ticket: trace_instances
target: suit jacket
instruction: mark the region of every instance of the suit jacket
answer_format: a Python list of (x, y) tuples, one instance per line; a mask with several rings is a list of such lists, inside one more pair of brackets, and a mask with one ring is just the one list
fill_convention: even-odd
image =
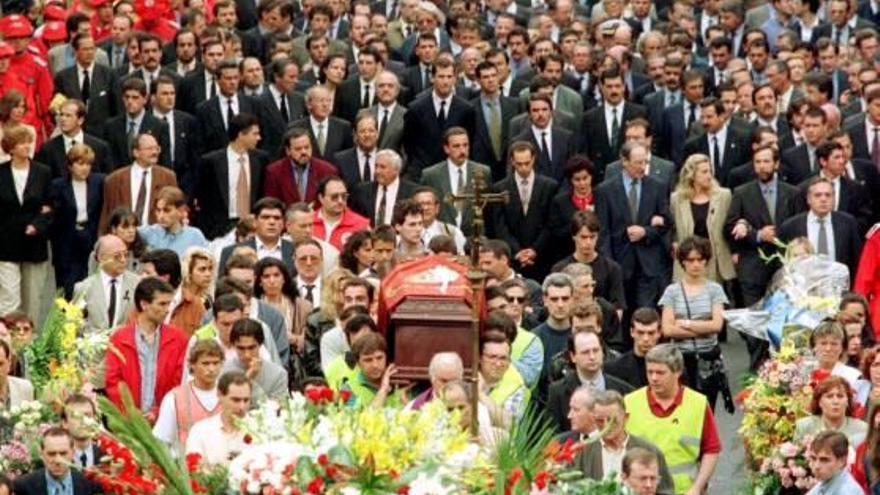
[[(554, 103), (553, 108), (576, 116), (583, 112), (584, 104), (583, 99), (578, 91), (564, 85), (559, 85), (557, 88), (557, 93), (554, 98)], [(519, 95), (521, 108), (528, 109), (528, 99), (531, 91), (527, 88), (521, 91)]]
[[(853, 280), (861, 250), (862, 240), (856, 220), (849, 213), (835, 211), (831, 213), (831, 223), (833, 232), (835, 251), (835, 256), (834, 260), (847, 266)], [(807, 221), (808, 213), (801, 213), (788, 219), (779, 229), (779, 236), (785, 243), (797, 237), (804, 237), (808, 236)]]
[[(709, 198), (709, 209), (706, 221), (706, 225), (711, 246), (711, 258), (708, 262), (707, 276), (714, 281), (732, 280), (736, 276), (729, 249), (725, 236), (725, 223), (731, 200), (731, 190), (722, 187), (714, 189)], [(670, 202), (670, 210), (674, 223), (674, 242), (681, 243), (686, 238), (694, 235), (694, 221), (690, 198), (676, 192), (671, 195)], [(679, 280), (685, 275), (681, 263), (674, 263), (674, 279)]]
[(347, 121), (333, 116), (328, 116), (326, 123), (325, 149), (322, 155), (319, 148), (317, 138), (311, 126), (310, 118), (307, 116), (290, 124), (289, 127), (300, 127), (308, 130), (312, 145), (313, 153), (313, 157), (329, 160), (336, 152), (353, 147), (352, 127)]
[[(49, 228), (53, 219), (49, 191), (51, 173), (48, 166), (32, 161), (23, 192), (23, 201), (19, 200), (16, 190), (10, 161), (0, 163), (0, 232), (3, 232), (4, 240), (0, 244), (0, 262), (42, 262), (48, 260), (48, 242)], [(36, 235), (30, 236), (25, 234), (27, 225), (34, 225), (37, 231)]]
[(107, 302), (108, 296), (105, 292), (100, 271), (75, 284), (74, 290), (74, 300), (82, 300), (85, 304), (86, 321), (87, 329), (91, 331), (102, 330), (119, 326), (125, 324), (134, 308), (134, 297), (135, 289), (141, 279), (138, 275), (129, 271), (124, 272), (119, 278), (117, 290), (120, 305), (116, 309), (113, 322), (108, 322), (108, 306)]
[[(452, 224), (460, 228), (466, 237), (473, 233), (473, 208), (471, 202), (466, 202), (463, 210), (461, 224), (456, 223), (456, 211), (453, 205), (445, 200), (446, 196), (452, 192), (452, 188), (447, 166), (447, 161), (445, 160), (425, 169), (422, 175), (421, 184), (433, 188), (441, 202), (441, 208), (438, 217), (440, 221)], [(491, 175), (491, 171), (487, 166), (468, 160), (466, 164), (466, 192), (472, 192), (474, 172), (478, 168), (482, 170), (484, 180), (487, 185)]]
[[(660, 477), (656, 493), (660, 495), (671, 495), (675, 493), (673, 480), (663, 453), (651, 442), (635, 435), (629, 435), (626, 446), (626, 451), (638, 447), (652, 452), (658, 457), (659, 471)], [(609, 473), (603, 473), (602, 445), (600, 441), (585, 444), (585, 448), (576, 455), (574, 463), (587, 478), (600, 481)]]
[[(14, 483), (14, 493), (24, 495), (53, 495), (48, 492), (48, 486), (45, 469), (41, 468), (31, 473), (16, 479)], [(71, 469), (73, 495), (88, 495), (101, 494), (103, 490), (100, 485), (88, 479), (79, 470)]]
[(421, 179), (423, 169), (446, 158), (443, 149), (443, 133), (452, 126), (459, 126), (465, 128), (469, 136), (473, 134), (473, 109), (466, 101), (456, 96), (452, 96), (451, 102), (446, 109), (445, 125), (441, 126), (434, 108), (434, 103), (431, 95), (416, 99), (410, 106), (404, 118), (404, 126), (403, 143), (408, 159), (405, 169), (405, 176), (416, 183)]
[(495, 155), (489, 131), (480, 98), (478, 97), (469, 102), (474, 109), (474, 132), (471, 145), (471, 158), (489, 166), (493, 173), (493, 181), (501, 181), (507, 174), (507, 148), (510, 143), (510, 120), (518, 114), (518, 103), (514, 98), (499, 97), (500, 106), (499, 111), (501, 126), (501, 143), (500, 156)]
[[(362, 108), (362, 90), (360, 77), (356, 76), (352, 76), (344, 81), (335, 92), (335, 96), (337, 100), (334, 106), (334, 115), (347, 121), (353, 123), (357, 114)], [(370, 104), (377, 102), (375, 92), (375, 86), (371, 88), (370, 97)]]
[(257, 25), (257, 2), (254, 0), (235, 0), (237, 17), (238, 20), (237, 27), (242, 30), (247, 30)]
[[(561, 379), (556, 381), (549, 386), (547, 409), (559, 433), (570, 429), (570, 423), (567, 417), (569, 409), (569, 401), (571, 396), (576, 389), (582, 385), (576, 372), (569, 372)], [(603, 372), (606, 390), (614, 390), (624, 395), (635, 390), (632, 386), (620, 379)]]
[[(228, 182), (229, 167), (226, 147), (202, 155), (199, 167), (200, 171), (196, 189), (196, 198), (199, 204), (198, 223), (206, 238), (210, 240), (223, 235), (234, 225), (234, 221), (229, 219), (229, 208), (230, 194)], [(266, 161), (265, 154), (258, 150), (249, 152), (251, 206), (262, 197), (265, 165)]]
[[(158, 71), (159, 76), (166, 76), (174, 81), (175, 88), (179, 87), (180, 83), (182, 79), (180, 75), (174, 71), (171, 70), (164, 67), (160, 67)], [(140, 79), (146, 81), (144, 78), (144, 70), (143, 66), (141, 69), (131, 73), (127, 77), (132, 77)], [(125, 78), (119, 80), (121, 85)], [(147, 90), (150, 91), (149, 84)]]
[[(650, 159), (649, 176), (659, 181), (666, 187), (668, 191), (673, 191), (677, 183), (677, 176), (675, 164), (651, 153)], [(608, 165), (605, 172), (605, 181), (612, 180), (620, 176), (622, 172), (622, 164), (620, 160), (616, 160)]]
[(169, 156), (172, 152), (171, 145), (173, 141), (173, 155), (170, 162), (172, 167), (176, 174), (179, 186), (186, 193), (188, 198), (193, 198), (198, 172), (197, 164), (202, 151), (199, 122), (192, 115), (180, 110), (172, 110), (171, 121), (169, 128), (173, 126), (173, 136), (170, 131), (167, 139), (169, 143)]
[(306, 114), (304, 96), (294, 91), (287, 93), (286, 100), (288, 115), (288, 120), (284, 120), (279, 107), (271, 91), (266, 88), (257, 99), (262, 106), (260, 126), (261, 134), (260, 148), (266, 152), (272, 160), (280, 158), (284, 155), (285, 142), (283, 144), (283, 137), (290, 122), (300, 119)]
[(293, 166), (291, 160), (285, 157), (272, 163), (266, 167), (264, 186), (264, 195), (278, 198), (284, 202), (285, 207), (301, 201), (312, 202), (316, 200), (317, 194), (317, 187), (321, 180), (329, 176), (338, 175), (338, 170), (333, 164), (317, 158), (312, 158), (309, 164), (308, 176), (306, 186), (306, 198), (301, 198), (296, 180), (293, 171)]
[[(836, 211), (846, 212), (853, 216), (859, 226), (859, 231), (863, 233), (867, 231), (871, 224), (872, 212), (870, 206), (870, 198), (866, 195), (866, 191), (856, 182), (844, 176), (840, 178), (839, 186), (840, 190), (838, 203)], [(805, 212), (809, 210), (807, 202), (807, 197), (810, 178), (798, 185), (799, 192), (796, 203), (797, 203), (798, 212)]]
[(700, 122), (698, 117), (690, 129), (685, 128), (686, 122), (685, 117), (684, 102), (665, 108), (661, 121), (661, 134), (659, 135), (660, 141), (658, 152), (661, 156), (680, 166), (684, 160), (684, 146), (687, 139), (693, 136), (694, 127)]
[[(127, 123), (127, 117), (123, 114), (108, 120), (104, 128), (103, 139), (108, 143), (111, 153), (111, 168), (107, 172), (112, 171), (130, 164), (132, 160), (128, 138)], [(171, 164), (170, 151), (168, 143), (168, 126), (145, 110), (137, 134), (148, 133), (155, 137), (161, 148), (159, 163), (166, 164)]]
[[(751, 153), (748, 136), (741, 134), (737, 131), (732, 126), (728, 125), (726, 139), (722, 156), (722, 161), (720, 169), (714, 170), (714, 175), (716, 179), (722, 186), (726, 186), (729, 173), (735, 167), (743, 164), (749, 161), (751, 157)], [(701, 153), (711, 157), (710, 148), (709, 135), (704, 131), (699, 135), (688, 140), (685, 144), (684, 148), (685, 156), (690, 156), (694, 154)]]
[(869, 136), (866, 129), (866, 115), (863, 114), (855, 119), (845, 130), (850, 136), (853, 146), (853, 157), (869, 160), (872, 159), (870, 151), (870, 142), (873, 141), (873, 134)]
[[(218, 96), (210, 99), (199, 104), (196, 109), (195, 115), (202, 127), (202, 144), (206, 153), (224, 148), (228, 145), (229, 141), (227, 129), (220, 106), (226, 103), (224, 98), (222, 102), (219, 93)], [(262, 115), (260, 109), (260, 105), (256, 99), (238, 93), (238, 113), (248, 113), (260, 119)]]
[(607, 124), (604, 107), (596, 107), (584, 113), (582, 124), (582, 134), (584, 138), (581, 143), (581, 148), (591, 159), (594, 169), (594, 183), (601, 183), (604, 178), (606, 165), (619, 157), (620, 148), (625, 140), (624, 134), (625, 122), (640, 117), (647, 117), (645, 107), (627, 102), (623, 106), (623, 112), (619, 119), (619, 133), (615, 148), (609, 140)]
[[(600, 236), (599, 247), (602, 253), (618, 262), (623, 270), (624, 280), (628, 280), (633, 276), (637, 259), (643, 273), (648, 276), (663, 276), (669, 267), (669, 259), (666, 235), (672, 224), (668, 206), (667, 192), (661, 184), (651, 177), (644, 177), (641, 182), (638, 213), (637, 218), (632, 218), (623, 179), (605, 182), (595, 189), (596, 210), (604, 235)], [(639, 225), (645, 228), (646, 233), (643, 239), (635, 243), (629, 241), (626, 230), (629, 225)], [(664, 218), (664, 225), (660, 227), (651, 226), (651, 218), (656, 215)]]
[(553, 179), (534, 173), (528, 205), (528, 212), (524, 214), (519, 189), (521, 178), (515, 173), (511, 173), (508, 177), (494, 184), (493, 190), (497, 192), (508, 191), (510, 201), (500, 205), (495, 205), (491, 208), (494, 237), (504, 240), (510, 247), (511, 253), (515, 254), (524, 249), (531, 248), (538, 253), (545, 253), (551, 247), (552, 233), (546, 226), (546, 219), (553, 217), (552, 204), (559, 184)]
[(205, 70), (197, 70), (190, 73), (182, 79), (178, 87), (178, 93), (176, 101), (177, 108), (195, 116), (197, 106), (207, 100), (210, 94), (206, 92), (206, 77)]
[[(71, 179), (58, 177), (51, 181), (49, 194), (55, 216), (51, 228), (52, 251), (56, 274), (61, 275), (60, 285), (64, 285), (66, 292), (73, 288), (76, 278), (64, 280), (64, 275), (74, 272), (72, 264), (81, 264), (87, 271), (87, 251), (85, 257), (77, 258), (78, 253), (74, 248), (77, 235), (77, 209)], [(103, 200), (103, 186), (105, 178), (104, 174), (98, 173), (91, 173), (86, 180), (86, 198), (87, 224), (85, 230), (86, 239), (85, 243), (90, 249), (98, 237), (98, 226)], [(81, 276), (78, 272), (75, 276)]]
[[(113, 49), (114, 47), (112, 39), (108, 38), (108, 39), (100, 43), (97, 47), (104, 51), (109, 60), (111, 69), (117, 69), (118, 67), (114, 65), (113, 54)], [(121, 50), (122, 56), (122, 65), (123, 67), (127, 66), (129, 61), (127, 51), (123, 45)]]
[[(365, 182), (363, 179), (358, 154), (360, 148), (354, 147), (335, 153), (331, 162), (338, 169), (338, 173), (345, 183), (348, 191), (353, 191), (359, 185)], [(372, 159), (370, 164), (371, 172), (371, 178), (375, 178), (375, 164)], [(371, 181), (368, 178), (366, 182)]]
[(515, 137), (513, 141), (517, 141), (521, 140), (530, 142), (535, 148), (537, 152), (535, 167), (536, 173), (552, 178), (557, 181), (562, 181), (564, 178), (564, 168), (567, 160), (576, 153), (576, 139), (570, 131), (558, 125), (554, 124), (551, 129), (551, 142), (549, 145), (551, 149), (551, 154), (549, 162), (546, 156), (542, 151), (542, 145), (537, 140), (531, 126), (527, 127), (520, 134)]
[[(558, 110), (554, 110), (552, 120), (553, 125), (569, 131), (574, 135), (574, 139), (575, 151), (580, 147), (580, 141), (577, 136), (581, 125), (580, 118), (581, 114), (576, 118), (572, 115)], [(510, 136), (518, 136), (531, 127), (531, 121), (527, 112), (522, 112), (511, 118), (509, 133)]]
[[(257, 250), (256, 239), (252, 237), (244, 242), (227, 246), (221, 251), (219, 263), (219, 273), (226, 274), (226, 263), (236, 248), (241, 247), (248, 247)], [(293, 263), (294, 250), (294, 246), (292, 242), (285, 239), (280, 240), (281, 246), (282, 260), (288, 268), (290, 274), (295, 277), (297, 273)]]
[[(116, 85), (117, 81), (115, 75), (109, 67), (95, 63), (90, 80), (90, 96), (88, 100), (84, 127), (89, 134), (100, 135), (106, 122), (121, 110), (117, 105)], [(83, 100), (82, 94), (79, 82), (78, 66), (74, 65), (58, 72), (55, 76), (54, 81), (55, 91), (73, 99)]]
[[(370, 220), (371, 225), (375, 227), (376, 213), (376, 203), (379, 192), (379, 184), (375, 181), (361, 183), (354, 187), (351, 202), (351, 206), (353, 210)], [(387, 198), (386, 208), (391, 212), (395, 204), (407, 199), (410, 199), (419, 185), (400, 176), (397, 194), (393, 201)]]
[[(404, 121), (407, 108), (397, 103), (389, 116), (387, 128), (383, 129), (380, 128), (380, 137), (378, 143), (378, 149), (391, 149), (400, 153), (403, 147)], [(378, 105), (375, 105), (369, 109), (377, 119), (377, 123), (381, 126), (383, 115), (380, 114), (380, 109)]]
[[(832, 39), (833, 27), (830, 22), (823, 22), (814, 28), (812, 32), (810, 43), (814, 45), (819, 39), (824, 37)], [(849, 27), (849, 39), (854, 39), (856, 32), (861, 29), (870, 27), (875, 28), (877, 27), (871, 22), (862, 18), (857, 17), (855, 28)]]
[[(115, 208), (124, 206), (134, 210), (133, 198), (131, 196), (131, 164), (113, 172), (106, 179), (104, 185), (104, 200), (99, 225), (99, 232), (106, 232), (110, 215)], [(146, 206), (149, 212), (149, 224), (155, 223), (155, 207), (156, 196), (163, 187), (170, 186), (177, 186), (176, 174), (171, 170), (162, 166), (154, 166), (150, 168), (151, 175), (151, 190), (149, 196), (151, 204)]]
[(781, 165), (779, 171), (780, 176), (787, 182), (791, 184), (799, 184), (818, 173), (819, 165), (817, 157), (815, 161), (815, 169), (811, 169), (807, 144), (805, 143), (790, 149), (782, 153), (781, 160)]
[[(50, 167), (53, 177), (68, 177), (67, 159), (65, 151), (64, 139), (64, 135), (58, 135), (43, 144), (34, 159)], [(93, 172), (109, 173), (114, 167), (112, 153), (108, 144), (104, 141), (90, 134), (83, 133), (83, 143), (91, 147), (95, 154), (95, 161), (93, 164)]]

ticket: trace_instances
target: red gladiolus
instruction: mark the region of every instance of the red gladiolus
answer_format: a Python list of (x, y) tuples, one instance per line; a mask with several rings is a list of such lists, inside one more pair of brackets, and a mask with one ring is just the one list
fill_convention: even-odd
[(320, 389), (321, 395), (321, 399), (327, 402), (332, 402), (334, 398), (334, 395), (333, 390), (328, 387), (321, 387)]
[(325, 454), (320, 454), (317, 459), (317, 463), (321, 466), (326, 466), (328, 463), (328, 456)]
[(328, 478), (335, 478), (338, 473), (338, 469), (334, 466), (330, 465), (326, 467), (325, 472)]
[(352, 393), (350, 390), (340, 390), (339, 392), (339, 396), (342, 402), (343, 402), (347, 403), (351, 397)]
[(196, 480), (194, 479), (190, 479), (190, 486), (193, 492), (198, 493), (207, 493), (208, 489), (203, 486)]
[(535, 477), (534, 482), (538, 489), (542, 490), (546, 488), (555, 478), (553, 474), (547, 471), (540, 471)]
[(402, 486), (396, 491), (397, 495), (408, 495), (410, 490), (409, 486)]
[(505, 488), (505, 495), (510, 495), (514, 486), (523, 478), (524, 474), (521, 468), (517, 467), (509, 474)]
[(195, 472), (198, 468), (201, 462), (202, 458), (199, 453), (190, 453), (186, 455), (186, 464), (188, 472), (191, 473)]
[(322, 493), (324, 481), (321, 477), (316, 477), (310, 481), (307, 487), (307, 493), (316, 495), (320, 495)]

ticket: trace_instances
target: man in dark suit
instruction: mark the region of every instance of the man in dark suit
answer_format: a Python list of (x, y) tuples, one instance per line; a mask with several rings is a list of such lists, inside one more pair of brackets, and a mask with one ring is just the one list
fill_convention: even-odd
[(604, 367), (605, 372), (628, 383), (634, 390), (648, 385), (645, 356), (651, 348), (658, 344), (662, 335), (660, 327), (660, 316), (655, 308), (637, 308), (631, 315), (631, 327), (629, 332), (633, 342), (633, 347), (628, 351), (622, 354), (612, 361), (606, 363)]
[(816, 105), (810, 105), (804, 115), (801, 127), (801, 133), (804, 138), (804, 143), (787, 151), (782, 154), (782, 164), (780, 173), (785, 181), (791, 184), (798, 184), (818, 173), (819, 165), (816, 155), (816, 149), (827, 137), (827, 117), (824, 111)]
[(165, 76), (160, 76), (155, 81), (152, 87), (152, 112), (154, 116), (165, 124), (168, 128), (167, 141), (169, 146), (168, 153), (171, 158), (171, 162), (166, 164), (175, 171), (179, 187), (183, 190), (190, 200), (194, 197), (198, 171), (196, 167), (201, 154), (200, 132), (198, 123), (193, 116), (183, 111), (175, 109), (177, 95), (176, 88), (173, 81)]
[(548, 257), (539, 259), (538, 254), (548, 252), (552, 241), (552, 232), (546, 227), (545, 220), (552, 216), (551, 205), (558, 186), (558, 182), (535, 172), (536, 148), (529, 141), (517, 141), (512, 143), (507, 157), (513, 170), (505, 179), (494, 184), (493, 189), (498, 192), (507, 191), (511, 201), (493, 208), (492, 225), (495, 237), (505, 241), (510, 247), (515, 259), (519, 264), (519, 271), (529, 278), (542, 280), (550, 267)]
[[(684, 60), (674, 52), (665, 57), (664, 63), (664, 74), (663, 78), (664, 88), (654, 92), (645, 96), (643, 103), (646, 109), (654, 134), (660, 137), (664, 111), (664, 109), (681, 102), (682, 94), (680, 86), (681, 82), (681, 76), (684, 69)], [(659, 138), (654, 144), (653, 150), (656, 152), (659, 148)]]
[(162, 40), (155, 35), (147, 33), (139, 37), (139, 53), (142, 66), (139, 69), (128, 76), (142, 79), (147, 85), (148, 91), (156, 79), (161, 76), (165, 76), (171, 78), (174, 82), (175, 86), (179, 85), (181, 78), (178, 74), (161, 66), (162, 46)]
[[(733, 195), (724, 229), (732, 254), (736, 261), (735, 266), (742, 293), (744, 307), (750, 306), (762, 298), (772, 275), (779, 266), (777, 261), (765, 262), (761, 253), (770, 256), (778, 251), (774, 243), (778, 236), (778, 228), (796, 213), (795, 201), (797, 194), (796, 188), (782, 181), (777, 172), (779, 167), (779, 150), (772, 144), (762, 144), (754, 149), (752, 163), (756, 179), (736, 188)], [(750, 369), (756, 369), (767, 356), (767, 343), (747, 336), (746, 340), (750, 355)]]
[(110, 67), (114, 70), (128, 65), (127, 43), (132, 30), (133, 22), (130, 16), (122, 14), (118, 14), (113, 17), (111, 24), (111, 32), (110, 37), (98, 44), (100, 49), (105, 52), (110, 63)]
[(733, 168), (749, 161), (749, 142), (748, 137), (739, 133), (736, 128), (731, 125), (723, 104), (717, 97), (706, 97), (700, 103), (700, 118), (702, 123), (703, 131), (698, 135), (689, 139), (685, 144), (684, 151), (686, 156), (701, 153), (709, 156), (713, 175), (722, 186), (726, 186), (728, 175)]
[(441, 161), (445, 158), (442, 145), (444, 132), (452, 127), (463, 127), (469, 135), (473, 134), (473, 110), (468, 102), (452, 94), (455, 81), (455, 64), (451, 55), (443, 54), (438, 56), (433, 65), (433, 89), (429, 94), (414, 101), (405, 115), (403, 143), (408, 159), (405, 175), (416, 183), (421, 179), (422, 170), (430, 165)]
[(634, 118), (647, 116), (644, 107), (626, 102), (624, 98), (625, 90), (623, 75), (618, 70), (610, 69), (603, 72), (600, 77), (600, 83), (603, 95), (603, 105), (589, 110), (584, 114), (582, 126), (584, 138), (581, 143), (581, 150), (588, 155), (593, 163), (594, 171), (594, 184), (598, 184), (603, 181), (607, 164), (615, 160), (619, 156), (621, 146), (624, 141), (624, 131), (625, 123)]
[(338, 174), (337, 168), (333, 164), (315, 157), (312, 151), (312, 145), (307, 129), (293, 127), (286, 132), (284, 138), (286, 156), (268, 166), (266, 172), (264, 195), (280, 199), (286, 207), (301, 201), (312, 203), (316, 198), (318, 185), (324, 178)]
[(795, 146), (791, 130), (784, 113), (777, 110), (779, 106), (777, 96), (773, 88), (768, 84), (756, 86), (753, 92), (752, 97), (754, 106), (755, 118), (751, 123), (755, 128), (752, 132), (758, 132), (757, 127), (763, 126), (768, 127), (776, 134), (779, 148), (783, 152)]
[(880, 89), (872, 89), (865, 96), (867, 103), (866, 113), (858, 118), (844, 130), (850, 135), (852, 141), (853, 151), (853, 157), (870, 160), (875, 164), (880, 163), (880, 149), (875, 149), (874, 145), (880, 138)]
[(241, 75), (237, 63), (233, 60), (224, 60), (218, 64), (217, 73), (218, 95), (198, 105), (196, 112), (196, 116), (202, 127), (202, 142), (205, 152), (211, 152), (225, 147), (229, 142), (229, 124), (232, 117), (242, 114), (247, 114), (255, 116), (259, 120), (262, 115), (260, 105), (256, 99), (239, 93)]
[(432, 64), (438, 53), (438, 47), (436, 37), (432, 34), (419, 34), (416, 42), (415, 53), (418, 61), (402, 73), (401, 84), (407, 87), (411, 95), (417, 95), (432, 87)]
[(683, 98), (682, 102), (665, 109), (662, 118), (660, 141), (658, 149), (659, 154), (679, 166), (683, 163), (684, 156), (684, 145), (686, 141), (696, 130), (695, 124), (699, 124), (699, 103), (704, 93), (704, 82), (702, 72), (694, 70), (686, 70), (682, 75), (681, 85)]
[(570, 131), (564, 128), (554, 121), (553, 116), (552, 98), (547, 94), (537, 92), (529, 95), (528, 110), (528, 126), (515, 137), (513, 141), (526, 141), (531, 143), (536, 151), (537, 157), (535, 166), (537, 173), (552, 178), (557, 181), (563, 181), (565, 163), (576, 151), (576, 139)]
[(474, 143), (471, 153), (473, 159), (489, 166), (493, 173), (493, 182), (501, 180), (507, 175), (506, 158), (509, 141), (509, 122), (518, 112), (518, 104), (516, 99), (500, 96), (497, 66), (485, 60), (477, 66), (476, 71), (481, 90), (479, 96), (470, 102), (474, 110)]
[(653, 178), (643, 176), (647, 162), (647, 147), (637, 143), (625, 143), (621, 150), (623, 169), (620, 180), (605, 182), (595, 189), (596, 211), (601, 223), (603, 234), (600, 238), (600, 251), (618, 262), (623, 270), (625, 292), (628, 308), (654, 306), (668, 283), (670, 264), (666, 234), (671, 226), (666, 189)]
[(198, 208), (198, 224), (207, 239), (212, 239), (226, 234), (238, 221), (242, 217), (250, 213), (252, 205), (262, 196), (264, 171), (266, 161), (265, 154), (256, 149), (259, 139), (259, 126), (256, 117), (246, 114), (232, 116), (229, 127), (229, 146), (202, 155), (196, 191), (196, 197)]
[(568, 341), (568, 353), (571, 360), (574, 364), (575, 369), (571, 370), (561, 379), (551, 384), (549, 390), (547, 404), (548, 411), (553, 419), (558, 432), (568, 431), (571, 427), (569, 419), (569, 403), (573, 393), (580, 387), (584, 386), (597, 390), (614, 390), (624, 395), (634, 390), (632, 386), (621, 380), (608, 374), (603, 371), (604, 353), (602, 341), (597, 332), (582, 331), (571, 334)]
[(780, 226), (779, 236), (785, 243), (797, 237), (808, 237), (817, 254), (825, 254), (831, 259), (847, 266), (851, 274), (855, 273), (861, 249), (862, 241), (856, 220), (847, 213), (833, 211), (834, 199), (833, 183), (823, 177), (814, 177), (809, 184), (807, 200), (810, 210), (792, 217)]
[(855, 38), (856, 32), (864, 28), (877, 28), (872, 22), (858, 17), (853, 10), (852, 5), (848, 2), (844, 0), (834, 0), (829, 2), (827, 7), (828, 17), (828, 21), (820, 24), (813, 29), (810, 42), (814, 46), (822, 37), (833, 41), (836, 46), (848, 46), (851, 39)]
[(219, 94), (219, 85), (216, 79), (216, 68), (224, 56), (224, 45), (217, 39), (209, 38), (201, 43), (201, 61), (204, 69), (189, 73), (179, 84), (179, 97), (177, 101), (178, 109), (194, 115), (198, 105)]
[(116, 114), (115, 76), (110, 69), (94, 62), (95, 46), (93, 38), (86, 34), (76, 34), (70, 44), (74, 49), (76, 61), (73, 66), (63, 69), (55, 75), (54, 86), (56, 91), (70, 98), (78, 99), (86, 104), (86, 128), (90, 134), (100, 135), (104, 124), (108, 119)]
[(111, 162), (110, 171), (131, 163), (131, 148), (139, 134), (151, 134), (156, 138), (161, 149), (159, 163), (167, 165), (171, 163), (168, 142), (168, 128), (164, 123), (146, 111), (147, 95), (147, 89), (144, 81), (136, 78), (129, 78), (122, 83), (122, 93), (124, 113), (107, 121), (104, 130), (103, 138), (109, 145), (111, 152)]
[[(677, 182), (676, 169), (673, 163), (658, 156), (654, 152), (649, 152), (649, 157), (647, 175), (657, 179), (669, 191), (673, 191)], [(625, 142), (636, 142), (642, 144), (651, 150), (653, 139), (650, 122), (643, 118), (636, 118), (626, 123), (624, 131)], [(619, 177), (622, 172), (622, 163), (619, 159), (607, 165), (605, 172), (605, 181)]]
[(284, 218), (285, 206), (279, 199), (272, 197), (264, 197), (255, 203), (253, 209), (255, 232), (255, 236), (241, 243), (225, 247), (221, 252), (219, 263), (219, 273), (226, 273), (226, 263), (236, 248), (243, 246), (253, 248), (257, 254), (258, 259), (273, 257), (283, 262), (287, 267), (291, 274), (295, 274), (296, 270), (294, 266), (294, 248), (292, 242), (282, 238), (284, 231)]
[(378, 148), (383, 149), (391, 149), (400, 153), (402, 149), (402, 144), (404, 124), (404, 117), (408, 109), (397, 102), (400, 92), (400, 83), (396, 75), (388, 71), (383, 71), (376, 78), (376, 104), (370, 109), (379, 125)]
[(381, 69), (381, 62), (379, 54), (370, 47), (364, 47), (357, 55), (358, 74), (350, 77), (337, 88), (338, 107), (333, 110), (335, 114), (346, 121), (353, 122), (359, 110), (370, 108), (376, 102), (376, 90), (375, 79)]
[(376, 154), (374, 180), (369, 182), (361, 182), (354, 188), (351, 200), (352, 209), (370, 220), (372, 226), (376, 227), (380, 225), (392, 225), (394, 206), (403, 200), (410, 199), (419, 185), (399, 176), (403, 166), (402, 158), (394, 150), (381, 150)]
[(74, 461), (74, 448), (73, 439), (68, 431), (60, 427), (52, 427), (43, 433), (40, 448), (40, 454), (44, 467), (16, 479), (14, 483), (14, 493), (25, 495), (54, 495), (58, 494), (89, 495), (102, 493), (101, 487), (96, 483), (86, 478), (80, 471), (70, 469)]
[(313, 155), (328, 161), (337, 152), (352, 147), (352, 127), (347, 121), (330, 115), (331, 98), (327, 89), (322, 86), (313, 86), (306, 93), (306, 105), (309, 115), (292, 123), (290, 127), (300, 127), (308, 130), (311, 138)]
[(305, 114), (305, 101), (303, 95), (295, 91), (296, 82), (299, 71), (295, 63), (286, 58), (273, 61), (269, 66), (269, 75), (272, 81), (257, 99), (262, 106), (261, 134), (260, 148), (264, 150), (273, 160), (281, 157), (284, 153), (283, 137), (289, 123), (301, 119)]
[(61, 424), (70, 434), (73, 439), (74, 447), (74, 465), (84, 470), (100, 463), (104, 453), (98, 446), (94, 438), (96, 432), (90, 427), (89, 422), (97, 419), (97, 412), (95, 403), (87, 396), (77, 393), (73, 393), (65, 400), (61, 415)]
[(53, 177), (67, 176), (68, 170), (67, 153), (74, 144), (83, 143), (89, 146), (96, 156), (92, 165), (94, 170), (101, 173), (112, 170), (111, 151), (106, 142), (83, 131), (82, 126), (85, 120), (86, 112), (86, 107), (80, 100), (70, 99), (60, 107), (56, 118), (60, 134), (44, 143), (37, 154), (35, 160), (50, 167)]
[(373, 113), (368, 110), (362, 110), (357, 116), (354, 122), (355, 129), (353, 138), (354, 147), (335, 153), (331, 161), (339, 171), (339, 174), (346, 183), (346, 188), (352, 192), (358, 184), (373, 181), (375, 176), (377, 144), (379, 135), (377, 122)]

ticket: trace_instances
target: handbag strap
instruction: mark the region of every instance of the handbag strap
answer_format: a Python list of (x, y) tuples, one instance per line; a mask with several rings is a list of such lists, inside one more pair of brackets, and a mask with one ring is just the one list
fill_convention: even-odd
[[(679, 284), (682, 293), (682, 297), (684, 301), (687, 315), (689, 321), (692, 321), (691, 311), (689, 305), (689, 303), (684, 285), (682, 281), (680, 281)], [(696, 338), (691, 338), (692, 347), (695, 354), (697, 351)]]

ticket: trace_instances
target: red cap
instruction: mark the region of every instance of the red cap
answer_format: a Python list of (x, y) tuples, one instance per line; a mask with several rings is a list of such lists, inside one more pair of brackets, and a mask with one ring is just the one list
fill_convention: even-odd
[(135, 0), (134, 5), (135, 11), (143, 21), (153, 21), (162, 18), (170, 8), (170, 2), (167, 0)]
[(56, 3), (53, 3), (46, 6), (43, 11), (43, 14), (45, 21), (65, 21), (67, 17), (67, 10), (63, 6)]
[(98, 8), (105, 5), (110, 3), (110, 0), (89, 0), (89, 4), (94, 8)]
[(33, 27), (27, 18), (21, 15), (16, 14), (8, 16), (3, 20), (2, 29), (5, 39), (26, 38), (31, 37), (33, 33)]
[(67, 38), (67, 32), (65, 24), (63, 22), (55, 21), (45, 23), (41, 37), (46, 41), (65, 41)]
[(0, 58), (11, 57), (13, 56), (15, 52), (11, 45), (3, 41), (0, 41)]

